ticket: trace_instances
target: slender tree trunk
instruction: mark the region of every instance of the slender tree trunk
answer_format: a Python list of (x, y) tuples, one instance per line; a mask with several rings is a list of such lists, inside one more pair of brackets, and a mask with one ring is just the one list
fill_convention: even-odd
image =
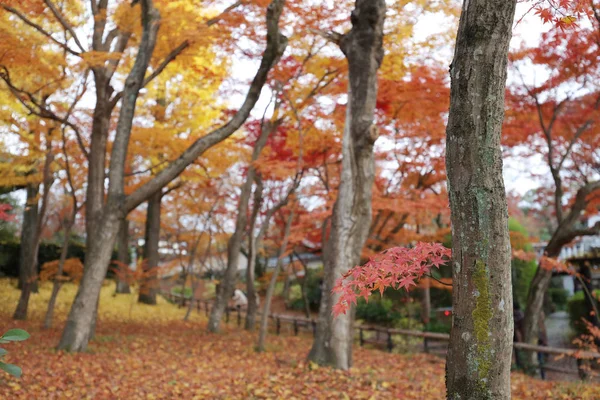
[(340, 46), (348, 61), (349, 69), (349, 92), (342, 152), (343, 157), (339, 190), (333, 212), (331, 233), (326, 254), (324, 284), (319, 313), (317, 329), (309, 359), (319, 364), (332, 366), (342, 369), (348, 369), (352, 366), (353, 312), (333, 318), (332, 307), (337, 300), (340, 294), (332, 295), (331, 291), (337, 279), (350, 268), (359, 263), (361, 251), (367, 238), (371, 221), (371, 210), (372, 188), (374, 180), (374, 164), (373, 145), (377, 137), (377, 130), (373, 123), (377, 92), (377, 71), (383, 59), (383, 28), (386, 10), (385, 0), (357, 0), (356, 5), (351, 17), (352, 30), (341, 39)]
[(257, 352), (263, 352), (265, 348), (266, 337), (268, 329), (268, 323), (272, 299), (277, 281), (278, 276), (282, 266), (283, 257), (287, 247), (292, 224), (294, 217), (294, 213), (292, 210), (287, 220), (281, 245), (279, 249), (277, 263), (269, 284), (265, 298), (264, 303), (260, 326), (259, 337), (256, 349)]
[(121, 274), (117, 274), (116, 291), (117, 294), (130, 294), (131, 290), (127, 278), (130, 272), (131, 257), (129, 250), (129, 222), (126, 218), (121, 221), (120, 229), (118, 233), (117, 246), (118, 247), (117, 254), (117, 261), (119, 262), (118, 269), (125, 268), (124, 272), (120, 270)]
[(64, 231), (64, 240), (62, 246), (58, 267), (54, 281), (51, 295), (49, 300), (44, 322), (44, 328), (48, 329), (52, 327), (55, 306), (57, 297), (62, 284), (61, 279), (63, 272), (65, 263), (68, 253), (71, 231), (74, 220), (72, 221), (68, 221)]
[[(228, 241), (227, 257), (227, 266), (220, 284), (218, 288), (215, 303), (211, 312), (208, 324), (208, 330), (211, 332), (220, 332), (220, 323), (229, 299), (233, 295), (239, 262), (239, 257), (243, 238), (246, 232), (247, 224), (247, 211), (253, 185), (256, 175), (256, 171), (252, 164), (257, 160), (261, 153), (271, 132), (276, 129), (277, 125), (269, 121), (264, 121), (261, 133), (254, 147), (250, 165), (247, 173), (246, 180), (242, 186), (237, 212), (235, 231)], [(247, 264), (250, 265), (250, 259)]]
[[(34, 287), (37, 287), (38, 273), (38, 256), (44, 220), (47, 208), (50, 189), (53, 183), (53, 178), (51, 168), (54, 157), (52, 151), (52, 137), (51, 139), (52, 130), (47, 133), (46, 153), (43, 172), (43, 189), (40, 208), (36, 211), (37, 223), (34, 229), (32, 246), (31, 249), (32, 255), (28, 257), (29, 265), (25, 266), (28, 275), (24, 281), (17, 307), (13, 315), (13, 319), (18, 320), (26, 320), (28, 311), (29, 299)], [(38, 189), (32, 187), (30, 193), (28, 187), (28, 199), (30, 196), (37, 196)], [(37, 200), (30, 207), (38, 208)]]
[(430, 321), (431, 309), (431, 303), (430, 282), (428, 277), (427, 282), (425, 287), (423, 289), (422, 315), (422, 320), (423, 324), (427, 325)]
[(148, 203), (146, 223), (144, 255), (145, 260), (143, 264), (144, 276), (141, 283), (138, 301), (145, 304), (156, 305), (156, 297), (158, 282), (159, 244), (160, 237), (161, 209), (162, 191), (158, 191), (149, 199)]
[(304, 276), (301, 285), (301, 294), (305, 309), (305, 314), (307, 318), (310, 318), (311, 313), (310, 308), (309, 300), (307, 294), (307, 289), (309, 273), (308, 267), (304, 261), (300, 258), (298, 254), (294, 251), (293, 253), (301, 264), (303, 268), (304, 272)]
[[(39, 218), (38, 196), (39, 190), (39, 186), (30, 184), (26, 188), (27, 197), (23, 215), (23, 220), (20, 241), (19, 264), (19, 289), (23, 289), (25, 282), (30, 282), (30, 291), (37, 292), (37, 282), (34, 282), (33, 276), (37, 273), (37, 262), (34, 261), (35, 255), (34, 251), (36, 234)], [(33, 271), (32, 266), (35, 268)]]
[(248, 262), (246, 278), (248, 299), (248, 304), (245, 325), (245, 330), (254, 330), (256, 320), (256, 316), (258, 307), (257, 302), (258, 296), (255, 289), (255, 275), (257, 252), (258, 246), (262, 239), (260, 231), (256, 237), (254, 236), (254, 232), (258, 215), (262, 204), (262, 195), (263, 189), (262, 180), (257, 176), (256, 182), (256, 186), (254, 194), (253, 206), (248, 237)]
[(504, 96), (507, 72), (507, 58), (515, 9), (516, 0), (470, 0), (464, 2), (458, 32), (454, 58), (450, 69), (451, 81), (451, 98), (447, 134), (446, 162), (452, 222), (453, 322), (446, 367), (447, 398), (452, 399), (509, 399), (513, 327), (511, 277), (511, 253), (508, 229), (508, 211), (502, 172), (501, 133), (504, 114)]

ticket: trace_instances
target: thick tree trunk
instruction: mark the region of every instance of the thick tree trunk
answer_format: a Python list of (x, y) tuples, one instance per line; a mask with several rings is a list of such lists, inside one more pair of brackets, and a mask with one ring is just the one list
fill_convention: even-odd
[(19, 264), (19, 281), (18, 288), (23, 289), (25, 282), (30, 282), (30, 291), (37, 292), (37, 281), (33, 279), (37, 271), (37, 262), (34, 260), (35, 256), (34, 247), (35, 249), (36, 234), (39, 218), (38, 196), (39, 190), (39, 186), (29, 184), (26, 188), (27, 197), (23, 215), (23, 220), (20, 241)]
[(145, 236), (143, 269), (144, 273), (140, 287), (138, 301), (145, 304), (156, 305), (156, 298), (158, 283), (159, 248), (161, 215), (161, 211), (162, 191), (157, 191), (148, 201)]
[(117, 274), (116, 291), (117, 294), (130, 294), (131, 290), (129, 284), (125, 277), (129, 275), (129, 270), (131, 262), (131, 258), (129, 250), (129, 222), (126, 218), (121, 221), (117, 242), (117, 261), (119, 262), (118, 269), (124, 268), (125, 270), (120, 272), (125, 275), (123, 277)]
[(257, 352), (263, 352), (265, 348), (266, 337), (268, 329), (268, 324), (271, 304), (278, 276), (281, 269), (283, 256), (287, 247), (292, 224), (294, 217), (294, 212), (292, 211), (288, 217), (284, 231), (284, 235), (279, 249), (277, 263), (269, 284), (265, 297), (260, 326), (259, 337), (256, 349)]
[(331, 235), (329, 240), (325, 265), (324, 286), (321, 301), (316, 335), (308, 358), (319, 364), (332, 366), (342, 369), (349, 369), (352, 363), (351, 355), (353, 336), (353, 311), (334, 318), (332, 314), (332, 307), (340, 295), (332, 295), (331, 291), (337, 279), (350, 268), (360, 263), (360, 255), (368, 234), (371, 221), (371, 204), (374, 175), (373, 145), (377, 137), (377, 130), (373, 123), (377, 92), (377, 71), (383, 59), (383, 28), (386, 9), (385, 0), (357, 0), (351, 18), (353, 29), (341, 39), (340, 46), (348, 61), (349, 69), (349, 92), (344, 135), (342, 146), (342, 159), (341, 177), (338, 195), (333, 211)]
[(67, 257), (72, 226), (74, 222), (68, 221), (64, 231), (64, 240), (62, 245), (58, 268), (56, 274), (53, 284), (52, 292), (49, 300), (44, 322), (44, 328), (48, 329), (52, 327), (54, 311), (57, 297), (62, 284), (61, 279), (63, 273), (65, 261)]
[(515, 9), (516, 0), (466, 0), (463, 5), (454, 57), (450, 70), (451, 80), (451, 99), (447, 133), (446, 161), (452, 222), (453, 322), (446, 367), (447, 398), (452, 399), (510, 399), (510, 372), (513, 332), (511, 278), (511, 254), (508, 230), (508, 212), (502, 173), (501, 132), (504, 115), (504, 95), (507, 72), (507, 58)]
[(110, 210), (102, 220), (87, 250), (83, 277), (68, 317), (58, 348), (59, 350), (78, 351), (85, 351), (89, 340), (94, 336), (95, 324), (99, 298), (102, 283), (106, 275), (119, 228), (121, 219), (119, 215), (119, 204), (109, 203), (107, 206)]

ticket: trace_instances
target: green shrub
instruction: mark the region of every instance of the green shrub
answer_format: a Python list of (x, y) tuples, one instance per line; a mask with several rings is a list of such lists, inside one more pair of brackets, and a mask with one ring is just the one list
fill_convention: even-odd
[(567, 303), (569, 295), (568, 290), (561, 288), (548, 288), (548, 295), (553, 303), (556, 307), (556, 309), (561, 311), (566, 310)]
[(369, 323), (384, 324), (390, 324), (401, 317), (398, 313), (392, 310), (393, 306), (392, 300), (388, 298), (379, 298), (375, 295), (370, 298), (368, 302), (361, 298), (358, 300), (356, 308), (356, 318)]
[[(191, 288), (186, 286), (183, 293), (184, 297), (189, 299), (192, 295), (192, 290)], [(181, 295), (182, 291), (182, 288), (180, 287), (175, 287), (171, 289), (171, 293), (175, 295)]]
[[(570, 324), (574, 331), (576, 335), (579, 335), (587, 333), (586, 325), (581, 320), (587, 317), (588, 310), (585, 301), (585, 293), (582, 291), (578, 291), (568, 300), (567, 305), (567, 309), (569, 316)], [(596, 290), (594, 293), (596, 297), (600, 296), (600, 290)]]
[(451, 322), (446, 322), (439, 320), (435, 319), (431, 319), (429, 323), (425, 326), (425, 331), (439, 333), (447, 333), (449, 334), (451, 330)]
[[(306, 296), (308, 300), (310, 310), (317, 312), (319, 309), (321, 298), (321, 293), (322, 271), (309, 270), (306, 286)], [(289, 307), (294, 310), (304, 311), (305, 309), (304, 301), (301, 294), (301, 290), (293, 290), (292, 295), (293, 293), (292, 299), (289, 304)], [(297, 284), (302, 285), (302, 282), (301, 278)], [(298, 299), (293, 297), (299, 295), (301, 296)]]

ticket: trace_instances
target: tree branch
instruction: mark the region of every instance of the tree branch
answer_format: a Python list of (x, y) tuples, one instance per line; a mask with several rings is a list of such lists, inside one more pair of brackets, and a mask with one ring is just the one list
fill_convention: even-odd
[(126, 212), (132, 210), (140, 204), (149, 196), (165, 185), (183, 172), (186, 167), (207, 150), (231, 135), (241, 127), (254, 107), (266, 82), (269, 72), (284, 52), (287, 45), (287, 38), (281, 34), (278, 26), (285, 0), (272, 0), (267, 9), (267, 45), (261, 61), (261, 64), (250, 86), (243, 104), (230, 121), (223, 126), (198, 139), (176, 160), (160, 172), (151, 180), (139, 188), (126, 198), (124, 208)]
[(39, 32), (45, 36), (65, 50), (73, 55), (79, 56), (82, 54), (72, 49), (66, 44), (61, 42), (55, 38), (47, 31), (41, 26), (28, 19), (26, 16), (14, 8), (4, 4), (0, 4), (2, 8), (16, 16), (26, 24), (32, 27)]
[[(189, 47), (189, 42), (186, 40), (170, 52), (161, 63), (150, 75), (145, 78), (142, 84), (142, 88), (144, 87), (159, 75), (162, 73), (162, 72), (168, 65), (171, 62), (187, 48)], [(122, 98), (124, 92), (118, 92), (111, 101), (111, 105), (114, 107), (118, 101)]]
[(54, 5), (51, 0), (44, 0), (45, 4), (49, 7), (53, 14), (66, 31), (67, 30), (70, 33), (76, 44), (81, 51), (82, 52), (87, 52), (79, 40), (72, 26)]

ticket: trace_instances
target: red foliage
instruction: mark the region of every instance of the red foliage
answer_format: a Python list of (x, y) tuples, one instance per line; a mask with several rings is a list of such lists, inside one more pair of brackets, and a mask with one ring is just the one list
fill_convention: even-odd
[(11, 205), (7, 204), (0, 204), (0, 221), (11, 221), (14, 219), (14, 215), (9, 214), (8, 212), (12, 209)]
[(408, 290), (411, 286), (416, 286), (415, 281), (428, 274), (432, 267), (438, 268), (449, 260), (451, 250), (438, 243), (426, 243), (420, 242), (413, 248), (393, 247), (369, 259), (367, 263), (362, 266), (357, 266), (351, 269), (338, 280), (333, 290), (334, 293), (341, 293), (338, 303), (333, 306), (333, 315), (345, 314), (351, 303), (356, 304), (358, 297), (368, 298), (372, 291), (379, 290), (382, 295), (384, 290), (389, 287), (396, 289), (404, 288)]

